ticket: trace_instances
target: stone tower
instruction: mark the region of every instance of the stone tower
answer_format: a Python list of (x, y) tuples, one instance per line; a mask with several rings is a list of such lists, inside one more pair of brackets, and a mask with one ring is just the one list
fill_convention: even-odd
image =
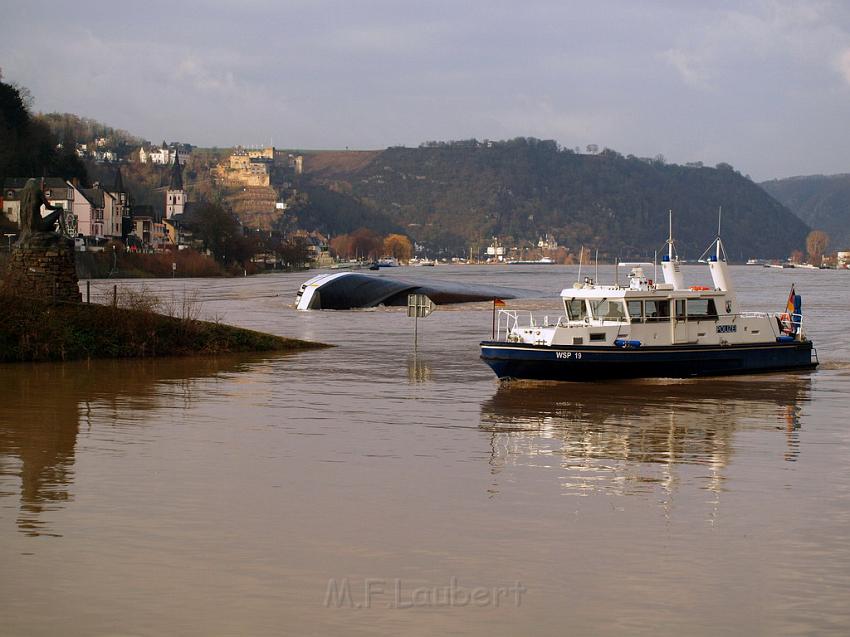
[(175, 147), (175, 156), (170, 179), (170, 183), (166, 193), (166, 218), (170, 219), (177, 215), (183, 215), (186, 200), (186, 196), (183, 185), (182, 174), (182, 169), (179, 162), (179, 153)]

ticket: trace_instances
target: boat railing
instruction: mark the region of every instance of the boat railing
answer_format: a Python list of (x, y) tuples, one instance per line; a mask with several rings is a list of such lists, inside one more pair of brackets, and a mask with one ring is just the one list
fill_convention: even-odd
[(495, 336), (496, 340), (507, 340), (512, 331), (520, 325), (521, 319), (528, 318), (528, 323), (523, 325), (531, 328), (535, 327), (534, 317), (532, 311), (514, 310), (498, 310)]
[(736, 317), (747, 318), (756, 318), (769, 319), (769, 323), (773, 332), (775, 337), (792, 335), (802, 339), (804, 331), (803, 326), (804, 319), (802, 313), (772, 312), (741, 312), (733, 315), (733, 322)]

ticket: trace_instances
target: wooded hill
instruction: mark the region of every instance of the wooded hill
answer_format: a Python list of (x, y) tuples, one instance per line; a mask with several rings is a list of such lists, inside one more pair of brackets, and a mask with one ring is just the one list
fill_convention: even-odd
[(723, 237), (732, 261), (751, 257), (782, 258), (803, 247), (809, 227), (757, 185), (724, 163), (715, 168), (672, 165), (662, 161), (627, 157), (607, 149), (598, 154), (584, 155), (559, 147), (556, 142), (521, 138), (505, 142), (462, 142), (430, 143), (417, 148), (393, 147), (369, 157), (359, 156), (348, 170), (345, 161), (324, 156), (312, 172), (310, 156), (306, 156), (306, 186), (333, 191), (337, 200), (350, 200), (364, 218), (366, 209), (403, 228), (415, 241), (466, 255), (471, 244), (488, 245), (495, 236), (534, 243), (548, 233), (573, 250), (598, 247), (601, 255), (648, 259), (666, 241), (668, 209), (674, 210), (674, 232), (681, 258), (697, 259), (716, 234), (718, 206), (723, 208)]
[(86, 185), (87, 177), (85, 168), (74, 152), (74, 147), (57, 148), (58, 141), (44, 122), (31, 114), (29, 104), (30, 98), (27, 89), (0, 81), (0, 188), (7, 178), (27, 177), (60, 176), (67, 179), (76, 178)]
[(786, 206), (812, 228), (825, 231), (830, 237), (830, 250), (841, 250), (850, 249), (850, 174), (801, 176), (768, 181), (760, 184), (767, 192)]

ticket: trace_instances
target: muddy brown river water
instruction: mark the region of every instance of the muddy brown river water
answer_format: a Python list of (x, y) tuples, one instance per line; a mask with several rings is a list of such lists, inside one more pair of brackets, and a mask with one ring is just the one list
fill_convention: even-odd
[[(850, 272), (777, 270), (740, 266), (732, 270), (744, 310), (781, 310), (792, 281), (803, 296), (805, 320), (823, 363), (817, 372), (692, 380), (655, 380), (592, 384), (500, 384), (478, 357), (477, 342), (490, 334), (491, 316), (487, 303), (440, 309), (419, 323), (419, 351), (413, 351), (413, 324), (400, 309), (301, 313), (292, 308), (295, 292), (308, 273), (225, 280), (121, 281), (117, 284), (197, 300), (203, 316), (270, 332), (333, 343), (339, 347), (304, 354), (0, 366), (0, 635), (366, 635), (849, 634), (850, 630), (850, 416)], [(510, 301), (509, 306), (557, 314), (556, 293), (575, 279), (575, 267), (446, 267), (403, 274), (548, 290), (553, 298)], [(687, 282), (699, 285), (707, 276), (703, 268), (686, 267)], [(112, 282), (95, 282), (96, 294), (111, 289)]]

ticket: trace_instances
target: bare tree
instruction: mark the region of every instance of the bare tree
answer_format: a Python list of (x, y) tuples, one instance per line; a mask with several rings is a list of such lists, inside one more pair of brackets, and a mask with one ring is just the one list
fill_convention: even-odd
[(814, 230), (807, 235), (806, 245), (809, 261), (812, 265), (820, 266), (824, 255), (829, 244), (829, 236), (824, 231), (818, 230)]

